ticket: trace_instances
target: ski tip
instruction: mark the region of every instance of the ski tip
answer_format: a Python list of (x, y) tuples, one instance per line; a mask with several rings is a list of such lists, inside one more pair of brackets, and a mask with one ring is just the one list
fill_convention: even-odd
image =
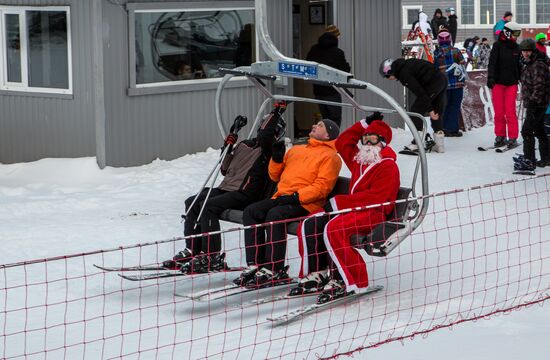
[(480, 146), (476, 149), (478, 149), (478, 151), (486, 151), (489, 149)]
[(130, 277), (126, 275), (120, 274), (116, 274), (120, 277), (127, 280), (132, 281), (139, 281), (138, 279), (131, 277)]

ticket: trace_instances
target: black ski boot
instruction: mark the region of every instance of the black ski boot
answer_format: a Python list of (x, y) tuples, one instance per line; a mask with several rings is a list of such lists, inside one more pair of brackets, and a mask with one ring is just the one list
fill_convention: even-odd
[(172, 270), (177, 270), (179, 269), (187, 263), (192, 260), (193, 256), (192, 251), (187, 248), (177, 253), (172, 259), (173, 260), (167, 260), (163, 262), (162, 266), (167, 269)]
[(511, 149), (519, 146), (519, 144), (517, 140), (518, 139), (508, 139), (507, 145), (506, 145), (508, 149)]
[(308, 274), (308, 275), (300, 280), (297, 286), (292, 288), (289, 293), (289, 296), (298, 296), (306, 294), (315, 293), (321, 292), (326, 284), (328, 283), (329, 279), (326, 273), (321, 271)]
[(250, 266), (244, 270), (240, 275), (239, 277), (233, 280), (234, 285), (243, 286), (252, 279), (253, 279), (256, 273), (258, 272), (259, 268), (256, 266)]
[(347, 295), (345, 284), (343, 280), (339, 280), (331, 279), (328, 283), (323, 289), (323, 293), (319, 295), (317, 299), (317, 303), (320, 304), (326, 303), (345, 296)]
[(217, 272), (222, 271), (228, 268), (225, 262), (225, 253), (216, 254), (208, 255), (201, 253), (193, 258), (191, 261), (189, 261), (181, 267), (181, 271), (187, 274), (200, 273)]
[(507, 145), (508, 143), (506, 137), (502, 136), (496, 136), (494, 143), (494, 147), (503, 147)]
[(289, 265), (285, 267), (279, 271), (275, 273), (270, 270), (266, 268), (262, 268), (256, 272), (255, 276), (246, 283), (245, 287), (250, 289), (263, 288), (271, 287), (280, 283), (286, 282), (290, 282), (291, 280), (288, 274)]

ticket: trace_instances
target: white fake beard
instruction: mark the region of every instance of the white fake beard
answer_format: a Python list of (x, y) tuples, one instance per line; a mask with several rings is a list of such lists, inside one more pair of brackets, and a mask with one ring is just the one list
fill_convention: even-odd
[(354, 160), (361, 165), (369, 165), (381, 161), (380, 151), (381, 151), (380, 147), (368, 145), (358, 144), (359, 152), (355, 155)]

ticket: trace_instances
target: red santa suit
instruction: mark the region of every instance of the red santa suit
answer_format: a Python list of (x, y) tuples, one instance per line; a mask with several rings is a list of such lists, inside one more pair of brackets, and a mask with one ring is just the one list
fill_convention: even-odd
[[(333, 210), (340, 210), (392, 202), (396, 200), (400, 184), (399, 170), (396, 161), (396, 154), (390, 147), (386, 146), (380, 152), (381, 160), (372, 164), (361, 164), (354, 159), (359, 151), (358, 143), (362, 135), (366, 133), (375, 133), (384, 137), (388, 144), (391, 140), (391, 129), (381, 121), (377, 120), (368, 125), (365, 120), (361, 120), (341, 134), (336, 141), (336, 147), (340, 155), (352, 173), (349, 191), (347, 195), (337, 195), (329, 200)], [(367, 234), (378, 224), (385, 221), (387, 217), (392, 211), (394, 206), (392, 204), (354, 212), (340, 214), (330, 219), (324, 228), (323, 239), (329, 255), (336, 266), (345, 283), (347, 292), (368, 286), (367, 259), (367, 254), (364, 250), (355, 248), (350, 245), (350, 236), (354, 234)], [(307, 251), (303, 226), (303, 221), (298, 232), (299, 244), (303, 260), (301, 275), (307, 272)]]

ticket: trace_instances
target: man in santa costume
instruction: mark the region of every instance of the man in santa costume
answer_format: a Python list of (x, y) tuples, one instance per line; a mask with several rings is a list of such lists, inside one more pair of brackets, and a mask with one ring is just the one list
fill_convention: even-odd
[(365, 250), (352, 247), (350, 237), (355, 234), (367, 234), (378, 224), (384, 222), (393, 209), (394, 205), (376, 206), (368, 209), (364, 207), (395, 201), (400, 187), (400, 176), (395, 153), (392, 148), (388, 146), (392, 139), (392, 129), (382, 121), (383, 115), (376, 113), (366, 119), (363, 119), (343, 132), (336, 140), (336, 149), (351, 172), (351, 179), (349, 193), (345, 195), (337, 195), (330, 200), (325, 207), (325, 212), (333, 212), (353, 208), (363, 209), (331, 215), (324, 212), (316, 213), (301, 222), (298, 233), (299, 241), (299, 248), (302, 259), (299, 284), (291, 290), (290, 295), (297, 295), (314, 292), (320, 292), (317, 302), (322, 303), (344, 296), (348, 293), (368, 286), (367, 255)]

